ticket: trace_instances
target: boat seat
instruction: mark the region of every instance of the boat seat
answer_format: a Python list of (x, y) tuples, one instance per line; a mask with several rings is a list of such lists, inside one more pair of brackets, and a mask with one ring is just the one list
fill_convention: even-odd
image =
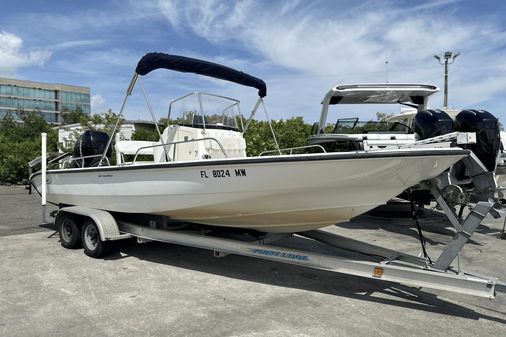
[[(132, 156), (131, 160), (133, 160), (133, 156), (137, 155), (143, 155), (154, 156), (156, 147), (152, 147), (161, 143), (160, 142), (144, 141), (119, 141), (115, 143), (115, 148), (117, 155), (117, 161), (125, 163), (124, 155)], [(144, 160), (140, 160), (137, 158), (135, 163), (143, 163), (152, 162), (155, 160), (148, 161)]]
[(138, 152), (139, 155), (153, 155), (153, 147), (147, 148), (143, 148), (145, 147), (152, 146), (160, 144), (160, 142), (142, 141), (120, 141), (115, 143), (115, 150), (123, 154), (130, 155), (134, 155)]

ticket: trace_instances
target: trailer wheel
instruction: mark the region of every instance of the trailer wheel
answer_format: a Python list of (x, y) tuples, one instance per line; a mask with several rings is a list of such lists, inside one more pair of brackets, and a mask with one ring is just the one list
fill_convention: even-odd
[(85, 254), (91, 257), (95, 258), (99, 258), (104, 256), (108, 253), (109, 247), (109, 242), (105, 242), (101, 240), (99, 231), (97, 226), (92, 220), (86, 219), (82, 229), (81, 238), (82, 246), (83, 244)]
[(58, 218), (57, 229), (58, 233), (61, 244), (64, 248), (72, 249), (81, 248), (81, 242), (80, 238), (81, 236), (81, 232), (80, 228), (77, 223), (75, 217), (69, 214), (63, 214)]

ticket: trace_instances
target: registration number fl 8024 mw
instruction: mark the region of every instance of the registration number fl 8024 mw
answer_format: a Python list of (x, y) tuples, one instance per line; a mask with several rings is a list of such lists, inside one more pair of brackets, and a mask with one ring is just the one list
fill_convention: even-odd
[(204, 170), (200, 171), (200, 176), (202, 179), (215, 178), (222, 178), (239, 177), (243, 177), (247, 176), (246, 169), (218, 169), (216, 170)]

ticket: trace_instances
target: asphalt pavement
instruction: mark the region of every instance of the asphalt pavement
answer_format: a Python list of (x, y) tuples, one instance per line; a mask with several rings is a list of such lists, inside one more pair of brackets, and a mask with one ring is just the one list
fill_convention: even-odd
[[(233, 255), (216, 259), (210, 251), (161, 243), (138, 244), (133, 240), (119, 242), (113, 254), (103, 259), (90, 259), (81, 249), (69, 250), (62, 248), (51, 225), (41, 224), (40, 197), (28, 194), (24, 187), (0, 187), (0, 336), (306, 336), (506, 336), (506, 294), (499, 294), (492, 300), (445, 292), (410, 287), (368, 279)], [(402, 218), (387, 220), (379, 217), (365, 216), (354, 221), (325, 229), (349, 237), (415, 254), (420, 250), (416, 229), (410, 221)], [(461, 254), (461, 267), (506, 280), (506, 240), (499, 239), (503, 221), (487, 218)], [(434, 257), (451, 238), (453, 230), (440, 216), (420, 219), (427, 240), (429, 253)]]
[[(14, 185), (12, 186), (0, 185), (0, 237), (10, 235), (38, 232), (47, 230), (48, 225), (42, 223), (41, 198), (34, 189), (30, 196), (28, 189), (23, 186)], [(47, 213), (56, 208), (49, 204)]]

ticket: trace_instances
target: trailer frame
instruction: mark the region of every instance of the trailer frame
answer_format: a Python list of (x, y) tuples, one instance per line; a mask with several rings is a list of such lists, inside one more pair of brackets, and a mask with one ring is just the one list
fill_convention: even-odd
[[(290, 234), (262, 234), (252, 240), (251, 236), (238, 234), (237, 230), (233, 231), (237, 238), (226, 237), (226, 229), (219, 228), (219, 232), (212, 228), (194, 226), (193, 230), (183, 229), (172, 230), (159, 228), (162, 224), (151, 221), (149, 226), (136, 224), (116, 219), (110, 212), (83, 207), (70, 206), (61, 208), (56, 217), (57, 229), (59, 220), (65, 214), (77, 215), (83, 221), (93, 221), (100, 234), (101, 243), (106, 244), (110, 241), (132, 238), (136, 238), (139, 243), (156, 241), (210, 250), (215, 257), (223, 257), (232, 254), (239, 255), (323, 270), (418, 287), (424, 287), (493, 299), (497, 291), (506, 292), (506, 285), (495, 278), (460, 272), (449, 267), (443, 270), (429, 263), (423, 258), (344, 237), (322, 230), (314, 230)], [(286, 248), (294, 237), (313, 240), (331, 247), (352, 251), (360, 255), (360, 258), (347, 258), (340, 256), (338, 250), (330, 254), (324, 254), (305, 249)], [(103, 256), (91, 254), (87, 250), (94, 249), (83, 239), (86, 254), (96, 258)], [(450, 246), (449, 251), (453, 254), (456, 248)], [(445, 256), (444, 250), (441, 256)]]

